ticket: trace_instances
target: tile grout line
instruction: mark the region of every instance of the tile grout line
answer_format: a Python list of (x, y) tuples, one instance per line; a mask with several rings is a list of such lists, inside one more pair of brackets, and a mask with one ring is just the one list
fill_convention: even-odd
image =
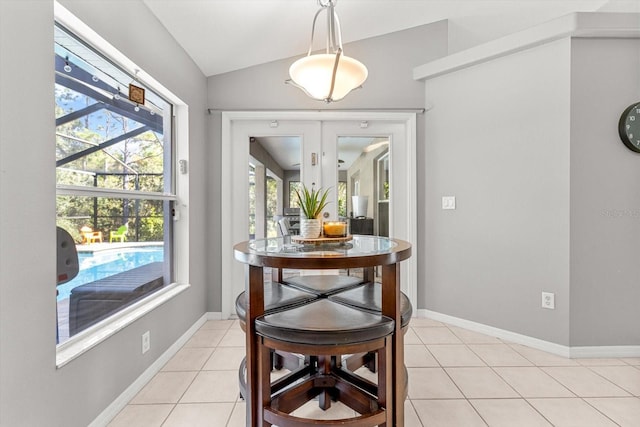
[[(628, 390), (620, 384), (616, 382), (615, 382), (603, 375), (593, 369), (590, 369), (593, 367), (585, 366), (588, 370), (592, 372), (596, 375), (602, 378), (611, 384), (619, 388), (627, 393), (632, 397), (637, 396), (629, 390)], [(616, 367), (625, 366), (621, 365), (606, 365), (604, 367)], [(625, 397), (623, 396), (613, 396), (616, 397)]]
[[(202, 366), (200, 370), (196, 371), (173, 371), (176, 372), (196, 372), (196, 374), (191, 381), (184, 391), (173, 406), (171, 410), (167, 415), (161, 424), (161, 427), (164, 426), (172, 414), (180, 403), (184, 396), (195, 381), (202, 369), (206, 365), (206, 361)], [(213, 348), (213, 351), (209, 357), (210, 358), (215, 352), (219, 345), (212, 347), (185, 347), (186, 343), (177, 351), (179, 351), (185, 348)], [(232, 322), (224, 331), (223, 337), (227, 334), (233, 324)], [(197, 331), (203, 331), (202, 327)], [(167, 364), (171, 362), (171, 358), (167, 363)], [(218, 342), (218, 344), (222, 339), (222, 337)], [(163, 367), (159, 372), (162, 372)], [(207, 328), (203, 330), (208, 330)], [(235, 401), (234, 406), (235, 408)]]
[[(623, 399), (631, 398), (640, 400), (640, 396), (634, 394), (621, 385), (599, 373), (594, 369), (601, 367), (625, 367), (630, 366), (635, 369), (640, 369), (640, 365), (635, 365), (620, 358), (611, 358), (621, 364), (583, 365), (578, 359), (575, 366), (554, 365), (552, 361), (550, 365), (536, 363), (513, 347), (514, 343), (502, 340), (498, 343), (481, 343), (467, 342), (459, 336), (447, 324), (428, 326), (409, 326), (419, 342), (405, 345), (421, 345), (429, 356), (438, 364), (430, 368), (437, 368), (443, 371), (459, 392), (462, 398), (440, 398), (436, 397), (425, 399), (407, 399), (419, 423), (424, 427), (424, 423), (414, 403), (421, 400), (465, 400), (485, 424), (489, 425), (479, 411), (454, 380), (438, 358), (431, 351), (428, 344), (417, 334), (415, 328), (446, 328), (460, 343), (439, 343), (443, 345), (463, 346), (480, 360), (485, 366), (451, 366), (447, 368), (480, 368), (487, 367), (519, 397), (492, 398), (494, 397), (476, 398), (472, 400), (522, 400), (548, 423), (553, 426), (554, 424), (531, 403), (531, 399), (579, 399), (615, 425), (621, 426), (605, 413), (590, 403), (587, 399)], [(545, 370), (544, 368), (567, 368), (569, 367), (581, 367), (601, 378), (607, 382), (629, 394), (629, 396), (602, 396), (584, 397), (578, 395)], [(561, 397), (525, 397), (520, 393), (496, 370), (498, 368), (535, 368), (567, 391), (573, 396)], [(533, 366), (508, 365), (491, 364), (472, 348), (471, 345), (485, 345), (504, 344)], [(198, 370), (178, 371), (162, 371), (164, 367), (157, 373), (166, 372), (196, 372), (194, 377), (175, 403), (170, 403), (171, 409), (161, 423), (161, 427), (165, 425), (200, 373), (205, 372), (203, 369), (219, 348), (222, 341), (237, 323), (232, 322), (224, 328), (218, 329), (224, 332), (214, 347), (190, 347), (194, 348), (210, 348), (214, 349)], [(235, 412), (243, 402), (237, 396), (223, 426), (230, 426)], [(129, 402), (127, 406), (158, 405), (165, 405), (168, 403), (134, 404)], [(416, 368), (427, 368), (418, 365)], [(189, 402), (193, 403), (208, 403), (206, 402)], [(187, 348), (183, 345), (180, 350)]]
[[(518, 400), (523, 400), (532, 409), (538, 414), (547, 422), (552, 426), (555, 426), (549, 419), (534, 406), (503, 377), (495, 370), (496, 366), (489, 363), (478, 354), (460, 337), (456, 335), (454, 331), (450, 331), (455, 335), (462, 340), (465, 346), (474, 354), (478, 357), (512, 390), (519, 396)], [(525, 360), (530, 363), (536, 368), (556, 382), (562, 387), (566, 389), (577, 397), (574, 392), (562, 384), (556, 379), (543, 370), (533, 361), (528, 358), (523, 354), (519, 352), (508, 343), (510, 342), (502, 342), (519, 355)], [(469, 400), (464, 393), (462, 393), (470, 404), (486, 424), (490, 425), (482, 416), (474, 405)], [(521, 366), (513, 366), (517, 368)], [(528, 365), (523, 367), (529, 367)]]
[[(614, 423), (615, 425), (620, 427), (621, 426), (606, 414), (598, 409), (598, 408), (594, 406), (583, 397), (580, 397), (581, 400), (590, 407), (597, 411), (597, 412), (601, 414), (607, 419)], [(607, 397), (602, 397), (605, 398)]]

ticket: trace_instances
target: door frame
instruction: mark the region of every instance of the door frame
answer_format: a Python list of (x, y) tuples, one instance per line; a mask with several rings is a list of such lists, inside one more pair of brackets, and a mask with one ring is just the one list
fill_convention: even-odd
[[(405, 112), (337, 111), (320, 110), (316, 111), (230, 111), (221, 113), (221, 238), (222, 256), (221, 269), (221, 316), (225, 320), (235, 313), (235, 295), (233, 295), (233, 283), (245, 280), (244, 265), (234, 260), (233, 246), (238, 243), (247, 239), (247, 227), (242, 228), (242, 221), (233, 221), (245, 205), (235, 195), (248, 193), (248, 179), (233, 180), (238, 171), (246, 171), (248, 167), (249, 149), (247, 144), (234, 143), (233, 124), (258, 120), (275, 121), (305, 121), (309, 122), (338, 121), (351, 121), (385, 123), (402, 123), (405, 131), (405, 140), (403, 145), (391, 143), (390, 156), (395, 159), (392, 171), (394, 186), (403, 186), (406, 202), (403, 218), (405, 231), (402, 236), (393, 236), (410, 242), (413, 246), (413, 256), (402, 263), (403, 290), (415, 308), (417, 301), (417, 205), (416, 136), (417, 122), (416, 113)], [(247, 206), (247, 224), (248, 222), (248, 204)], [(240, 203), (240, 210), (236, 209)]]

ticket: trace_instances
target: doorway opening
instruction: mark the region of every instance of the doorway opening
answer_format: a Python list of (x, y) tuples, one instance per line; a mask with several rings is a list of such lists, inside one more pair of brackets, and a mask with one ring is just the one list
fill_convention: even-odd
[[(285, 209), (295, 209), (295, 202), (291, 196), (293, 186), (302, 185), (329, 188), (331, 201), (326, 212), (329, 218), (360, 216), (354, 210), (353, 195), (368, 196), (365, 218), (373, 221), (371, 234), (385, 233), (392, 237), (415, 243), (416, 229), (416, 117), (416, 113), (328, 112), (306, 112), (226, 112), (222, 114), (222, 207), (222, 248), (231, 248), (237, 243), (248, 239), (249, 215), (235, 215), (235, 212), (249, 212), (249, 176), (246, 172), (248, 159), (255, 159), (249, 140), (265, 141), (262, 148), (276, 142), (297, 141), (297, 147), (278, 150), (265, 149), (273, 160), (284, 154), (285, 160), (274, 161), (278, 166), (264, 166), (273, 172), (279, 168), (282, 172), (274, 173), (282, 182), (282, 192), (275, 197), (276, 215), (285, 215)], [(232, 315), (234, 298), (245, 289), (244, 266), (233, 259), (233, 251), (223, 250), (222, 270), (222, 315), (224, 319)], [(402, 289), (415, 305), (416, 299), (416, 267), (415, 256), (402, 263)], [(347, 142), (364, 144), (355, 149), (354, 161), (348, 161)], [(365, 174), (364, 168), (348, 170), (359, 162), (369, 165)], [(298, 161), (285, 158), (292, 150), (296, 153)], [(268, 222), (265, 203), (264, 222)]]

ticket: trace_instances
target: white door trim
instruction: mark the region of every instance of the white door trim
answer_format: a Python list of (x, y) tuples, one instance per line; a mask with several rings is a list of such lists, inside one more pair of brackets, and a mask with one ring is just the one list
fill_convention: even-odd
[[(249, 193), (246, 182), (249, 153), (248, 144), (234, 143), (233, 123), (253, 120), (312, 121), (357, 121), (380, 122), (400, 122), (404, 124), (406, 139), (401, 155), (396, 155), (396, 161), (404, 167), (392, 169), (392, 173), (394, 185), (404, 185), (406, 190), (407, 209), (404, 217), (407, 222), (406, 235), (401, 237), (413, 245), (413, 256), (403, 263), (402, 272), (403, 288), (415, 308), (417, 300), (417, 255), (416, 251), (417, 233), (417, 211), (416, 198), (417, 194), (416, 147), (416, 113), (402, 112), (386, 112), (324, 111), (253, 111), (223, 112), (221, 116), (221, 227), (222, 266), (221, 279), (221, 310), (223, 319), (231, 316), (235, 311), (234, 306), (233, 283), (246, 280), (243, 265), (234, 260), (233, 245), (247, 239), (247, 228), (242, 221), (234, 221), (238, 217), (238, 212), (242, 212), (243, 205), (235, 195)], [(392, 154), (394, 147), (392, 143), (390, 150)], [(241, 208), (235, 208), (239, 203)]]

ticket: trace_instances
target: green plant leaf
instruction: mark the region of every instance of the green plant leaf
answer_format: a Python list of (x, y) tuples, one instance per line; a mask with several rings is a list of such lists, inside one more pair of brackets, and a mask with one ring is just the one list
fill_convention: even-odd
[(327, 198), (328, 198), (329, 189), (324, 190), (321, 188), (316, 191), (313, 187), (310, 191), (304, 184), (301, 191), (295, 189), (296, 194), (299, 202), (300, 207), (305, 218), (314, 219), (319, 217), (324, 209), (328, 204)]

